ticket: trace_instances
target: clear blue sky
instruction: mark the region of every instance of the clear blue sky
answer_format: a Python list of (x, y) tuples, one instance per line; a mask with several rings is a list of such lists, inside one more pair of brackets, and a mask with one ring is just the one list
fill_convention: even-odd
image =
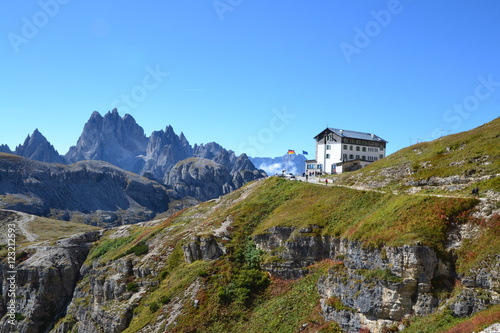
[(116, 105), (121, 115), (129, 112), (148, 134), (171, 124), (177, 133), (184, 132), (191, 144), (215, 141), (239, 154), (245, 152), (252, 156), (280, 156), (290, 149), (309, 151), (310, 158), (314, 153), (314, 137), (327, 126), (374, 133), (389, 141), (388, 152), (392, 153), (418, 140), (427, 141), (440, 135), (468, 130), (500, 116), (500, 2), (495, 0), (475, 1), (354, 1), (320, 0), (312, 1), (216, 0), (192, 1), (184, 0), (130, 1), (27, 0), (0, 2), (0, 143), (8, 144), (12, 149), (37, 127), (62, 155), (76, 142), (86, 122), (95, 109), (103, 115)]

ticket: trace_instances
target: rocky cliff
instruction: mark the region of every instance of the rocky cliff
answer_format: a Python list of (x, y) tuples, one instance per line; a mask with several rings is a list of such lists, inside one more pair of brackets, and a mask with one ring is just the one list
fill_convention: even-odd
[[(100, 237), (100, 231), (79, 234), (66, 239), (59, 240), (53, 245), (32, 245), (23, 249), (15, 266), (15, 273), (12, 273), (13, 269), (5, 262), (0, 265), (0, 274), (3, 281), (11, 281), (8, 283), (4, 283), (1, 288), (0, 313), (3, 317), (0, 321), (0, 332), (48, 332), (59, 318), (64, 316), (67, 306), (71, 302), (76, 284), (81, 279), (80, 268), (88, 254), (90, 245)], [(13, 312), (9, 306), (11, 303), (6, 301), (14, 299), (12, 295), (7, 295), (13, 291), (15, 295), (15, 307)], [(15, 280), (7, 280), (13, 276)]]
[(61, 165), (38, 162), (13, 155), (3, 154), (0, 158), (0, 208), (8, 208), (42, 216), (48, 216), (94, 224), (111, 225), (136, 222), (151, 219), (158, 213), (166, 211), (168, 207), (169, 198), (167, 189), (156, 182), (120, 169), (108, 163), (100, 161), (83, 161), (68, 165)]
[(144, 157), (145, 163), (141, 170), (138, 170), (138, 173), (157, 179), (166, 183), (165, 179), (174, 165), (178, 162), (193, 156), (193, 150), (182, 132), (178, 137), (171, 126), (167, 126), (165, 130), (158, 131), (154, 131), (149, 138), (145, 156)]
[[(424, 316), (435, 312), (439, 306), (449, 308), (456, 317), (463, 317), (500, 303), (500, 256), (493, 258), (491, 270), (482, 270), (483, 275), (475, 273), (473, 277), (466, 278), (455, 271), (455, 259), (451, 256), (446, 257), (427, 246), (417, 245), (407, 245), (395, 247), (385, 246), (381, 248), (367, 247), (358, 242), (330, 236), (322, 236), (321, 228), (312, 225), (301, 229), (281, 227), (270, 228), (266, 233), (255, 236), (254, 240), (258, 247), (269, 253), (274, 253), (279, 259), (263, 266), (272, 274), (283, 278), (294, 279), (303, 277), (309, 273), (307, 267), (316, 262), (327, 259), (333, 260), (332, 267), (317, 281), (318, 292), (321, 296), (320, 304), (323, 317), (327, 320), (337, 322), (344, 331), (355, 333), (367, 328), (372, 332), (385, 332), (389, 329), (398, 330), (404, 328), (403, 321), (415, 316)], [(462, 281), (463, 286), (456, 288), (455, 281)], [(453, 290), (456, 295), (448, 298)]]

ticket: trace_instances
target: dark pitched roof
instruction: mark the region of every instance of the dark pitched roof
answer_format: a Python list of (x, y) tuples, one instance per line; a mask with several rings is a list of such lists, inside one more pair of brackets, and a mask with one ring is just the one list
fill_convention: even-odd
[(351, 138), (356, 139), (374, 141), (382, 142), (386, 142), (387, 144), (387, 141), (376, 135), (371, 133), (367, 133), (354, 131), (339, 129), (331, 128), (327, 128), (315, 137), (315, 139), (320, 135), (328, 130), (329, 131), (334, 133), (341, 137)]

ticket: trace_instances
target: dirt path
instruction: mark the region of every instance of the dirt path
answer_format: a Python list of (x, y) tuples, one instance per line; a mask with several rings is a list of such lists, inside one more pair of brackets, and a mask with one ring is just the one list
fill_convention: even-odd
[[(380, 193), (389, 193), (389, 192), (361, 186), (357, 186), (341, 185), (330, 182), (327, 185), (324, 181), (317, 178), (309, 178), (307, 182), (324, 186), (341, 187), (347, 188), (364, 191), (370, 191)], [(432, 194), (426, 193), (428, 194), (418, 193), (412, 193), (402, 192), (407, 194), (423, 196), (445, 197), (446, 198), (470, 199), (472, 197), (464, 196), (457, 196), (441, 194)], [(484, 198), (474, 197), (481, 201), (485, 201), (489, 198)], [(306, 181), (304, 177), (297, 177), (298, 180), (302, 181)], [(397, 191), (393, 191), (391, 192), (396, 195), (402, 193)]]
[(34, 220), (35, 216), (25, 213), (17, 211), (9, 210), (5, 210), (16, 214), (20, 217), (16, 222), (17, 226), (21, 232), (22, 232), (29, 242), (35, 242), (38, 237), (39, 236), (27, 230), (27, 225)]

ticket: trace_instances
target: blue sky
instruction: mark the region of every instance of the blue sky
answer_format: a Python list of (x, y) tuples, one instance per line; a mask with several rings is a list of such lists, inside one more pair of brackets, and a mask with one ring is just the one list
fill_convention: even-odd
[(0, 143), (8, 144), (12, 149), (37, 127), (62, 155), (75, 143), (94, 109), (104, 114), (116, 106), (121, 115), (129, 112), (148, 134), (171, 124), (177, 133), (183, 132), (191, 144), (215, 141), (239, 154), (245, 152), (252, 156), (280, 156), (290, 149), (314, 153), (314, 137), (327, 126), (374, 133), (389, 141), (388, 152), (392, 153), (412, 143), (431, 140), (441, 135), (468, 130), (498, 117), (500, 106), (500, 2), (397, 0), (368, 2), (327, 0), (278, 2), (258, 0), (202, 0), (126, 1), (27, 0), (0, 2)]

